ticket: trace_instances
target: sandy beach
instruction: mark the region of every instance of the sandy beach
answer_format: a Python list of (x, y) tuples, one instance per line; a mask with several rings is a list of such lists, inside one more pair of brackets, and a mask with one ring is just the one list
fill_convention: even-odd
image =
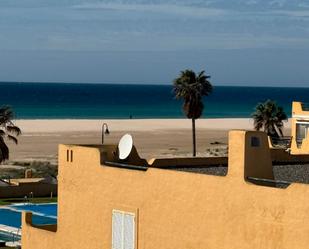
[[(191, 120), (187, 119), (117, 119), (113, 120), (81, 119), (54, 119), (50, 120), (42, 119), (38, 119), (34, 120), (16, 120), (16, 125), (20, 127), (24, 134), (32, 133), (70, 132), (83, 132), (88, 131), (97, 132), (101, 132), (101, 127), (104, 122), (108, 124), (111, 131), (123, 131), (127, 132), (136, 131), (146, 131), (169, 130), (182, 130), (191, 129)], [(226, 119), (197, 119), (196, 124), (198, 129), (222, 130), (235, 129), (252, 129), (253, 124), (251, 119), (241, 118), (230, 118)]]
[[(192, 146), (191, 120), (185, 119), (145, 119), (139, 120), (135, 119), (131, 120), (63, 120), (16, 120), (15, 124), (20, 127), (23, 133), (19, 138), (19, 144), (15, 145), (9, 142), (10, 150), (10, 161), (48, 161), (54, 164), (57, 164), (57, 148), (59, 143), (68, 144), (87, 144), (92, 143), (97, 144), (101, 143), (101, 131), (103, 122), (108, 123), (110, 134), (105, 137), (105, 144), (117, 144), (122, 135), (126, 133), (132, 134), (136, 146), (140, 155), (144, 158), (150, 159), (156, 157), (191, 156)], [(226, 153), (228, 131), (234, 129), (253, 129), (253, 124), (251, 119), (199, 119), (196, 123), (198, 156), (218, 156)], [(289, 134), (290, 122), (285, 124), (285, 133)]]

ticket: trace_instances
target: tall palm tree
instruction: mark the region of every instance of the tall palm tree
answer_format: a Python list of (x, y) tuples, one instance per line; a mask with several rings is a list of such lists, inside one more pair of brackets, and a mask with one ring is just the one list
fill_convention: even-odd
[(11, 108), (7, 106), (4, 106), (0, 108), (0, 163), (8, 159), (9, 159), (9, 149), (5, 141), (7, 139), (13, 141), (16, 145), (18, 141), (16, 137), (21, 134), (21, 130), (17, 126), (16, 127), (12, 121), (13, 117), (14, 119), (14, 114)]
[(203, 96), (208, 96), (212, 91), (212, 85), (208, 80), (210, 76), (205, 75), (205, 71), (201, 71), (201, 72), (197, 74), (191, 70), (185, 70), (180, 73), (179, 77), (175, 79), (173, 83), (174, 85), (174, 92), (177, 99), (183, 99), (184, 103), (183, 104), (183, 110), (187, 117), (192, 120), (192, 126), (193, 148), (193, 156), (196, 156), (196, 141), (195, 124), (195, 120), (201, 117), (203, 110), (204, 106), (203, 101)]
[(252, 117), (254, 120), (254, 126), (255, 130), (259, 130), (263, 129), (268, 135), (268, 136), (277, 138), (281, 136), (283, 136), (283, 134), (282, 130), (284, 125), (283, 121), (286, 121), (288, 118), (282, 107), (278, 106), (275, 101), (269, 100), (265, 101), (267, 102), (261, 103), (260, 103), (256, 106), (255, 111), (252, 115)]

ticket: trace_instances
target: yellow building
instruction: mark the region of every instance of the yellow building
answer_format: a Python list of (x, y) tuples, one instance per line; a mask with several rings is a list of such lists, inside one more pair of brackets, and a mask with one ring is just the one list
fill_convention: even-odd
[(292, 107), (292, 119), (291, 134), (292, 138), (291, 143), (291, 154), (298, 155), (305, 154), (309, 154), (309, 107), (304, 104), (300, 102), (293, 102)]
[[(225, 176), (218, 176), (196, 173), (182, 172), (167, 168), (165, 160), (152, 160), (150, 165), (144, 160), (139, 158), (135, 148), (126, 160), (119, 160), (117, 154), (117, 146), (81, 146), (59, 145), (58, 224), (38, 227), (32, 224), (31, 213), (23, 213), (22, 222), (22, 249), (29, 249), (159, 249), (306, 249), (309, 244), (309, 186), (302, 184), (290, 184), (282, 183), (286, 188), (277, 188), (272, 169), (271, 157), (266, 134), (262, 132), (231, 131), (229, 135), (229, 149), (228, 170)], [(191, 158), (182, 163), (189, 165)], [(204, 164), (200, 158), (199, 165)], [(173, 165), (172, 159), (168, 162)], [(179, 164), (179, 159), (174, 160)]]

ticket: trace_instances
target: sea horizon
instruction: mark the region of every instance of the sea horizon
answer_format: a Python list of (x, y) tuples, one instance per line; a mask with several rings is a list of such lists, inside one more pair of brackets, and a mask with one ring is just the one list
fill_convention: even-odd
[[(11, 84), (39, 84), (37, 85), (46, 84), (52, 84), (79, 85), (116, 85), (137, 86), (172, 86), (172, 83), (159, 83), (161, 82), (155, 83), (135, 83), (111, 82), (113, 83), (105, 82), (72, 82), (50, 81), (42, 82), (40, 81), (0, 81), (0, 85)], [(273, 87), (272, 83), (266, 84), (262, 84), (254, 86), (252, 84), (250, 85), (246, 85), (234, 83), (230, 83), (228, 84), (217, 84), (212, 86), (217, 87), (237, 87), (258, 88), (298, 88), (309, 89), (309, 85), (308, 87), (296, 85), (297, 86), (280, 86), (274, 85)]]
[[(167, 119), (173, 119), (186, 118), (182, 111), (182, 100), (176, 100), (173, 94), (173, 86), (165, 84), (138, 84), (72, 83), (28, 82), (0, 82), (2, 94), (0, 101), (0, 106), (7, 105), (12, 107), (15, 113), (15, 119), (131, 119), (154, 119), (158, 118)], [(279, 105), (283, 107), (289, 117), (291, 114), (291, 106), (293, 101), (309, 102), (309, 88), (303, 87), (241, 86), (236, 85), (232, 86), (214, 85), (214, 90), (212, 94), (204, 99), (204, 112), (202, 118), (250, 118), (256, 105), (269, 99), (276, 101)]]

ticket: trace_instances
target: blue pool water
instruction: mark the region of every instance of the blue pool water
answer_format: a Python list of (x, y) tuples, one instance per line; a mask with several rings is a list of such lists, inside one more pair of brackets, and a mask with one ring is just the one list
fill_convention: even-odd
[(33, 212), (33, 224), (37, 225), (50, 224), (56, 224), (57, 222), (57, 204), (55, 203), (53, 204), (23, 204), (13, 205), (7, 206), (3, 208), (0, 208), (0, 224), (17, 228), (21, 228), (21, 212), (24, 211), (28, 211)]
[(56, 217), (57, 215), (57, 206), (54, 202), (53, 204), (31, 204), (15, 205), (11, 205), (14, 209), (24, 211), (29, 211), (44, 215), (45, 216), (49, 216)]

